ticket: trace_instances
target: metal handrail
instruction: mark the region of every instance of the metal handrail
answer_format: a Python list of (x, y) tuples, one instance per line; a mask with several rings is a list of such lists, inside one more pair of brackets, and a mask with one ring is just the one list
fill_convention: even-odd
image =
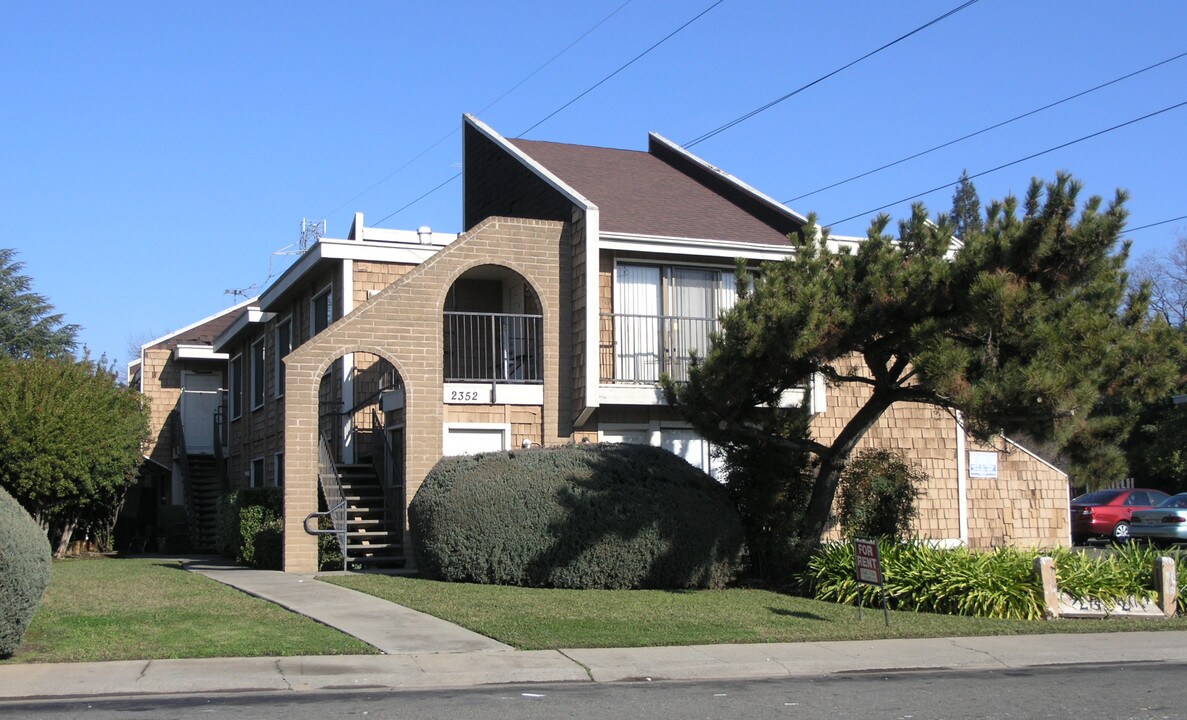
[(223, 408), (218, 406), (212, 416), (214, 444), (214, 456), (220, 481), (220, 486), (223, 493), (229, 493), (230, 486), (224, 449), (223, 428)]
[(721, 328), (718, 318), (669, 315), (651, 315), (620, 313), (601, 313), (603, 340), (609, 332), (612, 342), (601, 342), (600, 373), (602, 382), (619, 382), (656, 383), (664, 372), (678, 382), (686, 381), (693, 350), (702, 358), (707, 353), (710, 336)]
[[(347, 546), (347, 501), (341, 483), (341, 478), (332, 454), (328, 437), (323, 432), (319, 432), (319, 457), (318, 480), (328, 508), (325, 512), (314, 512), (304, 518), (304, 530), (311, 535), (328, 534), (336, 534), (339, 540), (343, 563), (343, 571), (347, 570), (348, 565)], [(333, 530), (310, 529), (309, 522), (313, 517), (329, 517), (333, 526)]]

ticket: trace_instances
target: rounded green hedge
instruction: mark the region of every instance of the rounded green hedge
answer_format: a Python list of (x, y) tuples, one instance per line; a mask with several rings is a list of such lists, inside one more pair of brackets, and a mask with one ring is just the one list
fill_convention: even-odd
[(443, 458), (429, 473), (409, 508), (409, 522), (419, 569), (427, 576), (444, 580), (539, 587), (586, 588), (723, 588), (740, 571), (744, 532), (738, 514), (722, 485), (666, 450), (640, 445), (600, 444)]
[(38, 606), (50, 579), (51, 551), (47, 536), (32, 518), (8, 492), (0, 487), (0, 657), (10, 656), (20, 644)]

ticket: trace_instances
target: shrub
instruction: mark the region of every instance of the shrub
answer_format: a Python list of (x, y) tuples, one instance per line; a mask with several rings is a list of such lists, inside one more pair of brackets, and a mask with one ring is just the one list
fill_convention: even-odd
[(161, 552), (185, 553), (190, 551), (191, 547), (190, 523), (188, 511), (183, 505), (163, 505), (158, 508), (158, 518), (159, 538), (162, 542)]
[(885, 537), (901, 540), (910, 535), (912, 522), (917, 515), (916, 499), (923, 493), (920, 488), (928, 479), (923, 470), (906, 458), (902, 453), (887, 449), (868, 449), (862, 451), (849, 463), (840, 480), (838, 521), (845, 537)]
[(216, 530), (216, 540), (220, 553), (246, 564), (263, 569), (281, 569), (283, 554), (283, 492), (281, 488), (269, 487), (243, 489), (231, 493), (219, 501)]
[(50, 578), (51, 549), (46, 534), (16, 500), (4, 489), (0, 487), (0, 657), (6, 657), (12, 654), (20, 644), (39, 604)]
[(443, 458), (428, 475), (409, 508), (409, 523), (419, 567), (429, 577), (458, 581), (542, 587), (587, 588), (654, 588), (723, 587), (738, 573), (743, 543), (743, 529), (724, 487), (670, 452), (648, 446), (605, 444)]
[[(1152, 580), (1154, 561), (1162, 552), (1132, 544), (1117, 549), (1111, 556), (1099, 558), (1065, 549), (1047, 550), (1025, 550), (1002, 548), (981, 553), (964, 548), (944, 549), (922, 540), (903, 543), (879, 541), (887, 597), (892, 606), (899, 609), (1006, 619), (1040, 619), (1044, 612), (1041, 586), (1033, 571), (1034, 560), (1042, 554), (1053, 557), (1059, 590), (1075, 598), (1095, 598), (1109, 603), (1132, 597), (1153, 599)], [(805, 592), (816, 599), (851, 604), (878, 605), (881, 601), (877, 586), (858, 584), (855, 578), (853, 548), (849, 543), (825, 543), (813, 559), (803, 578)], [(1186, 577), (1181, 564), (1177, 564), (1180, 580)]]

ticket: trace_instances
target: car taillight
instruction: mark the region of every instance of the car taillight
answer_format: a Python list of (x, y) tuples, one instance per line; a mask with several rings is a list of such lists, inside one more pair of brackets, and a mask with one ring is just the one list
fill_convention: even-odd
[(1081, 517), (1091, 517), (1093, 514), (1093, 508), (1089, 507), (1084, 507), (1080, 512)]
[(1167, 516), (1162, 519), (1162, 522), (1167, 523), (1182, 523), (1187, 522), (1187, 518), (1177, 515), (1173, 515), (1171, 516)]

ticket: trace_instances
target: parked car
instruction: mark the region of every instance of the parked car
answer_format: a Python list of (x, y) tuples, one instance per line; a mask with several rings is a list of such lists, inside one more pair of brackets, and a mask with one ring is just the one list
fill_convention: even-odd
[(1104, 537), (1121, 543), (1129, 539), (1132, 512), (1151, 509), (1168, 498), (1168, 494), (1158, 490), (1139, 488), (1118, 488), (1091, 492), (1074, 498), (1071, 502), (1071, 531), (1073, 544), (1083, 544), (1093, 537)]
[(1130, 533), (1133, 540), (1144, 540), (1160, 545), (1187, 542), (1187, 493), (1181, 493), (1170, 497), (1153, 509), (1136, 511), (1132, 514)]

